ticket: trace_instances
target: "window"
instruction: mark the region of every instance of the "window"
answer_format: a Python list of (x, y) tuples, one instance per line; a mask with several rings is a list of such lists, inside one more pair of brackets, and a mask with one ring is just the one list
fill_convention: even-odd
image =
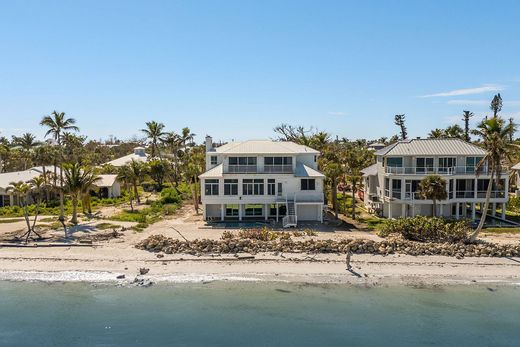
[(416, 158), (416, 172), (419, 173), (432, 173), (433, 171), (434, 163), (434, 159), (432, 158)]
[(275, 191), (276, 187), (275, 183), (275, 179), (268, 179), (267, 182), (267, 186), (268, 190), (267, 194), (270, 195), (275, 195), (276, 193)]
[(264, 180), (262, 179), (244, 179), (243, 182), (243, 195), (264, 195)]
[(438, 159), (439, 172), (442, 173), (447, 173), (450, 171), (449, 169), (457, 167), (456, 166), (456, 158), (452, 157), (443, 157)]
[(256, 157), (229, 157), (229, 165), (238, 165), (245, 166), (247, 165), (256, 166), (257, 160), (256, 162)]
[(301, 190), (315, 190), (315, 179), (301, 179)]
[(219, 195), (219, 180), (217, 179), (206, 179), (205, 182), (205, 195)]
[(263, 214), (263, 205), (261, 204), (246, 204), (245, 207), (245, 216), (262, 216)]
[(264, 171), (267, 172), (273, 172), (288, 173), (292, 172), (292, 157), (264, 157)]
[(239, 216), (239, 205), (226, 205), (226, 209), (225, 214), (227, 217), (232, 217)]
[(484, 157), (466, 157), (466, 172), (470, 173), (475, 172), (476, 168), (479, 163), (483, 158)]
[(401, 198), (401, 180), (394, 179), (393, 181), (392, 179), (392, 197), (399, 199)]
[(232, 196), (233, 195), (238, 195), (238, 179), (225, 179), (224, 182), (224, 195)]
[(317, 162), (317, 157), (318, 156), (314, 155), (314, 162)]
[(229, 157), (228, 162), (228, 171), (231, 173), (256, 173), (257, 169), (257, 157)]
[(210, 159), (210, 164), (213, 165), (217, 165), (217, 156), (211, 156)]
[(401, 157), (389, 157), (391, 158), (387, 158), (387, 166), (390, 167), (402, 167), (403, 165), (403, 158)]

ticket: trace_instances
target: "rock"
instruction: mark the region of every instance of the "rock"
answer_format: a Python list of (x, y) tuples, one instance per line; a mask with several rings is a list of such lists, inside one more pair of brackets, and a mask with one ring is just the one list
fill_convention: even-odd
[(148, 273), (149, 272), (149, 268), (140, 268), (139, 271), (140, 275), (144, 275)]
[(125, 277), (125, 275), (123, 274), (121, 275), (119, 275), (115, 278), (120, 279), (124, 279)]
[(156, 257), (158, 258), (162, 258), (165, 256), (162, 254), (157, 254)]

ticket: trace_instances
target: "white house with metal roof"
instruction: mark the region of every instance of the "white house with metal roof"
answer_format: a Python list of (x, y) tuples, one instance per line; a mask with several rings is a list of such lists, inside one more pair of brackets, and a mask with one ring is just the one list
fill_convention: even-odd
[(258, 219), (282, 221), (284, 227), (295, 226), (298, 221), (323, 221), (323, 207), (324, 203), (323, 186), (325, 177), (318, 169), (317, 160), (320, 153), (312, 148), (294, 143), (266, 140), (254, 140), (228, 143), (219, 147), (214, 147), (210, 136), (206, 136), (206, 172), (199, 176), (201, 183), (201, 196), (205, 220), (241, 220)]
[(103, 165), (110, 165), (116, 167), (120, 167), (130, 163), (133, 160), (140, 162), (147, 162), (149, 158), (148, 159), (148, 154), (145, 153), (145, 148), (141, 147), (138, 147), (134, 148), (133, 153), (127, 155), (113, 160), (106, 163)]
[[(476, 166), (486, 154), (485, 150), (473, 144), (457, 139), (415, 139), (400, 141), (375, 152), (377, 160), (375, 164), (363, 170), (365, 191), (364, 198), (364, 203), (370, 211), (388, 218), (392, 218), (433, 214), (433, 202), (422, 198), (419, 193), (419, 183), (424, 177), (434, 174), (439, 175), (446, 181), (447, 199), (443, 201), (438, 202), (436, 215), (459, 219), (460, 218), (477, 219), (477, 205), (482, 211), (490, 176), (488, 168), (485, 164), (477, 175)], [(501, 207), (501, 218), (505, 220), (505, 205), (508, 200), (508, 172), (502, 172), (500, 179), (500, 185), (492, 187), (491, 200), (491, 214), (495, 217), (497, 208)]]

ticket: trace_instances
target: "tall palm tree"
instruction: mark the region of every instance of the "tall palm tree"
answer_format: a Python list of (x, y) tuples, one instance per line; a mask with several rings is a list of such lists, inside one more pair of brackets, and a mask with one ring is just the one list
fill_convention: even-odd
[(36, 201), (35, 214), (34, 219), (32, 225), (32, 230), (34, 231), (37, 220), (39, 213), (40, 207), (42, 203), (43, 197), (43, 191), (46, 190), (47, 180), (44, 176), (43, 174), (33, 178), (28, 182), (31, 187), (33, 192), (36, 196), (35, 201)]
[(121, 166), (118, 170), (117, 176), (117, 180), (118, 180), (123, 183), (128, 194), (129, 198), (130, 207), (132, 212), (134, 211), (133, 202), (133, 195), (132, 188), (131, 188), (133, 183), (134, 177), (133, 173), (129, 165), (127, 164), (128, 165)]
[(355, 196), (357, 191), (358, 184), (360, 183), (362, 176), (361, 170), (369, 165), (373, 164), (373, 152), (371, 151), (365, 146), (359, 143), (351, 143), (346, 146), (344, 153), (345, 153), (344, 158), (346, 166), (346, 173), (348, 177), (352, 184), (352, 200), (351, 204), (352, 216), (351, 214), (352, 219), (356, 219), (356, 213), (355, 206), (356, 200)]
[(405, 115), (403, 114), (399, 114), (394, 116), (394, 124), (398, 126), (400, 129), (401, 136), (401, 140), (405, 140), (407, 137), (407, 129), (405, 123)]
[(66, 235), (65, 217), (64, 214), (64, 205), (63, 160), (62, 136), (65, 131), (79, 131), (79, 128), (75, 125), (77, 121), (73, 118), (67, 118), (64, 112), (53, 111), (51, 115), (44, 116), (40, 123), (40, 125), (48, 128), (45, 137), (51, 135), (57, 144), (58, 146), (58, 152), (57, 163), (60, 169), (59, 177), (60, 213), (59, 219), (63, 226)]
[(463, 114), (464, 128), (464, 140), (468, 142), (470, 141), (470, 134), (469, 125), (470, 117), (471, 119), (474, 115), (475, 114), (469, 111), (465, 110), (464, 109)]
[(28, 133), (24, 133), (21, 137), (13, 136), (12, 143), (16, 147), (20, 148), (21, 152), (22, 152), (24, 165), (23, 169), (25, 170), (28, 168), (29, 164), (32, 160), (32, 156), (34, 149), (38, 147), (41, 143), (37, 141), (35, 135)]
[(192, 194), (194, 206), (195, 210), (197, 214), (199, 213), (198, 182), (198, 176), (202, 174), (204, 169), (205, 161), (205, 152), (203, 146), (198, 146), (191, 148), (189, 152), (186, 157), (187, 159), (186, 165), (183, 165), (185, 177), (187, 182), (189, 183)]
[(138, 185), (140, 185), (142, 181), (145, 177), (147, 172), (147, 166), (145, 163), (132, 159), (132, 161), (128, 164), (132, 175), (132, 183), (135, 197), (138, 203), (141, 203), (138, 191)]
[(432, 214), (435, 218), (437, 215), (437, 201), (445, 200), (447, 199), (446, 182), (441, 176), (437, 175), (428, 175), (420, 181), (419, 187), (419, 191), (422, 197), (428, 200), (432, 200), (433, 204), (432, 209)]
[(445, 131), (442, 129), (437, 128), (435, 129), (430, 131), (429, 135), (428, 133), (428, 138), (433, 138), (433, 139), (437, 138), (441, 138), (445, 137)]
[(82, 168), (78, 163), (68, 164), (64, 166), (64, 190), (70, 195), (72, 203), (72, 213), (71, 224), (78, 224), (77, 213), (77, 207), (80, 200), (84, 194), (88, 193), (99, 179), (100, 179), (91, 168)]
[(0, 173), (3, 173), (6, 165), (6, 163), (10, 153), (10, 148), (9, 144), (6, 139), (6, 141), (4, 142), (0, 142)]
[(153, 159), (156, 155), (161, 157), (161, 155), (158, 146), (161, 141), (166, 134), (164, 131), (165, 127), (163, 123), (159, 123), (155, 121), (146, 122), (146, 128), (141, 130), (146, 136), (150, 143), (151, 147), (151, 156)]
[(482, 121), (472, 133), (476, 135), (481, 139), (483, 146), (487, 153), (485, 157), (477, 164), (476, 172), (478, 176), (486, 165), (491, 176), (490, 177), (486, 193), (486, 198), (483, 210), (481, 212), (481, 219), (476, 229), (470, 237), (470, 241), (475, 241), (483, 227), (486, 219), (493, 186), (499, 186), (503, 165), (506, 162), (511, 162), (511, 157), (513, 149), (518, 148), (518, 146), (509, 142), (509, 134), (516, 129), (516, 124), (506, 123), (501, 117), (497, 116)]
[(25, 237), (26, 244), (33, 230), (30, 223), (28, 210), (27, 205), (28, 207), (28, 198), (32, 188), (31, 185), (22, 181), (18, 182), (11, 182), (6, 189), (7, 192), (14, 195), (17, 199), (19, 204), (22, 208), (27, 227), (27, 230), (25, 234), (20, 237)]

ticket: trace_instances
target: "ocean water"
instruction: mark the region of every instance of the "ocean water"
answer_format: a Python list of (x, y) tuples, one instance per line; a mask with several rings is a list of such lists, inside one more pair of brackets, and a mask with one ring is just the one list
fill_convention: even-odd
[(436, 345), (455, 346), (520, 346), (520, 287), (457, 287), (435, 288), (389, 287), (365, 288), (336, 285), (304, 285), (300, 284), (223, 282), (204, 284), (163, 284), (145, 288), (119, 288), (112, 285), (94, 285), (83, 283), (40, 283), (0, 282), (0, 345), (11, 346), (428, 346)]

